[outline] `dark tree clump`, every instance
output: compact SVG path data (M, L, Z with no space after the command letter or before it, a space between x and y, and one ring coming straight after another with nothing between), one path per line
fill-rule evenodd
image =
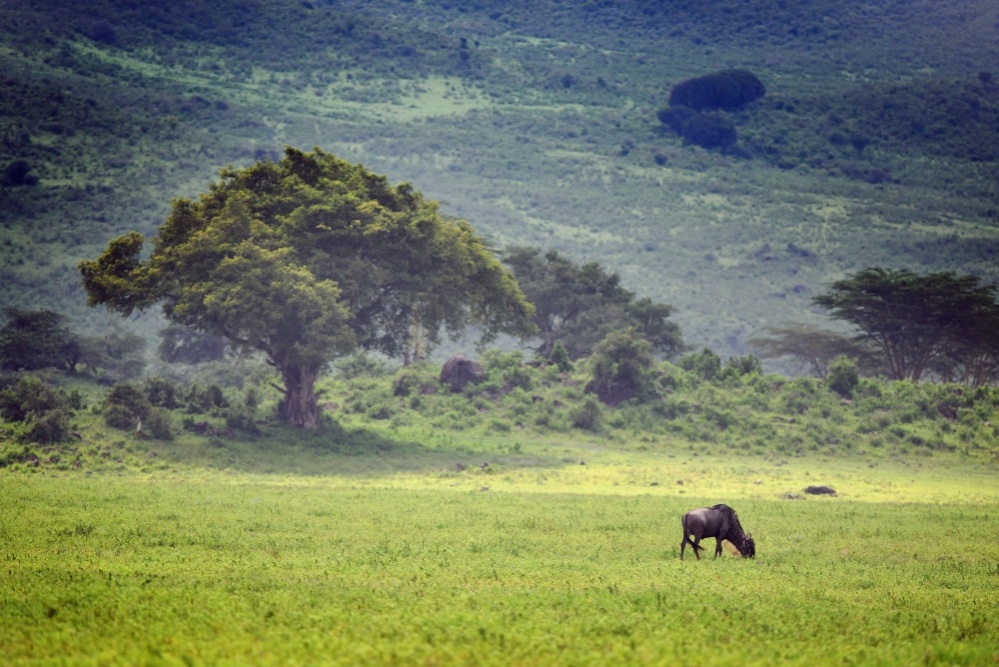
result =
M38 177L29 173L32 169L32 165L27 161L22 159L11 162L5 169L0 179L0 186L17 186L26 185L30 186L37 185L38 181Z
M111 45L117 41L117 34L115 28L109 21L101 19L91 24L86 33L89 38L96 42Z
M711 110L737 110L765 95L765 87L758 77L747 70L733 69L710 74L681 82L672 89L669 101L669 106L684 106L698 111Z
M720 115L707 113L695 113L682 124L680 135L688 142L708 149L715 148L722 148L734 145L737 140L737 133L733 123Z
M731 121L716 113L702 113L686 106L670 106L659 111L657 115L659 119L663 124L668 126L688 143L694 144L706 148L722 148L734 145L737 140L737 132L734 125Z

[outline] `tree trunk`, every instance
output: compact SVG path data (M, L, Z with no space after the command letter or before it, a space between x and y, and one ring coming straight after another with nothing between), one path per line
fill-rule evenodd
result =
M319 428L321 412L318 403L318 396L315 391L315 385L319 372L318 366L297 366L291 365L282 367L281 371L284 383L284 398L279 405L279 414L282 419L291 425L299 428L314 429Z

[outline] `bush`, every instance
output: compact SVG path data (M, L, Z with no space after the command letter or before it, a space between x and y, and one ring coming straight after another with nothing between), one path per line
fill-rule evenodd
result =
M651 398L655 393L651 369L653 362L650 343L634 329L630 328L611 332L597 345L590 359L592 367L592 380L586 391L594 391L605 404L616 405L633 397L643 400Z
M373 359L362 353L359 353L340 360L333 364L339 376L347 379L351 379L361 377L377 377L386 375L389 371L388 366L384 361L377 359Z
M827 387L844 398L851 398L859 382L859 375L854 360L844 355L838 355L829 365L825 382Z
M581 404L570 412L570 419L573 426L578 429L594 432L599 432L602 426L603 418L602 410L599 401L590 396Z
M143 391L128 383L119 383L112 388L105 400L103 412L106 424L113 428L147 433L156 440L169 440L172 436L169 425L169 418L167 413L154 407Z
M548 360L556 366L560 372L567 373L573 371L573 365L566 349L561 342L557 342L554 346Z
M0 391L0 415L5 421L17 423L19 426L16 432L17 439L28 442L51 443L66 440L70 434L69 421L75 406L83 406L79 395L72 396L64 391L50 386L33 376L22 376L15 385Z
M704 348L700 353L693 353L686 355L679 360L678 365L684 370L695 374L708 381L712 380L720 374L721 366L721 360L719 356L708 348Z

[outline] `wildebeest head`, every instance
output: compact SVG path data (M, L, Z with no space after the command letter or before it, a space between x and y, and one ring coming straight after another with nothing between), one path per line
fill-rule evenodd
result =
M755 543L751 535L752 534L746 534L741 545L738 546L739 550L743 557L755 558Z

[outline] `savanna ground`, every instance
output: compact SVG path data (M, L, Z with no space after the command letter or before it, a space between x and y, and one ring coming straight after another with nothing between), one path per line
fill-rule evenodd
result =
M992 664L999 659L999 521L994 512L999 495L993 464L944 453L918 459L814 456L810 458L699 453L666 444L653 449L594 436L557 438L427 433L421 445L405 445L385 431L381 446L339 447L326 434L274 442L228 441L206 445L203 462L184 438L152 447L125 436L117 447L158 453L147 472L131 467L89 473L50 467L0 469L0 638L7 664L574 664ZM707 559L679 561L680 516L684 510L719 502L732 504L758 544L758 559L710 558L714 540L706 540ZM829 484L838 496L788 500L811 484Z

